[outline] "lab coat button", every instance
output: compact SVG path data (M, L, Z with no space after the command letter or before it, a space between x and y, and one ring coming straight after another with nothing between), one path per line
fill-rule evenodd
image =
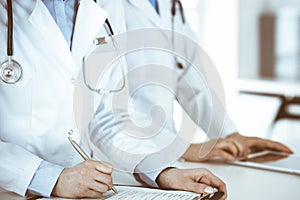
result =
M74 133L73 129L69 130L68 134L71 135Z
M75 78L71 78L70 80L71 84L75 84L76 80Z

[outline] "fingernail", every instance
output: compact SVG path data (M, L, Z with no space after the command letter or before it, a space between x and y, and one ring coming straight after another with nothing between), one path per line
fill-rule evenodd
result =
M214 189L211 187L206 187L204 190L204 192L210 194L214 193Z

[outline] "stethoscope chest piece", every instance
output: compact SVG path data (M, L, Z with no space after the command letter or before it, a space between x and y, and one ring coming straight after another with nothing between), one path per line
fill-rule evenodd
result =
M12 59L8 59L8 60L2 63L0 67L0 76L1 80L8 84L14 84L18 82L21 79L23 72L21 67L20 64Z

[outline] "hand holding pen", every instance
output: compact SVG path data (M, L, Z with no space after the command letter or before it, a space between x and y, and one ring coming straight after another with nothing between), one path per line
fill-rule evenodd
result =
M75 149L81 156L85 161L90 160L89 156L85 153L79 145L69 136L68 138L70 142ZM102 164L107 165L108 165L107 168L108 166L111 170L110 172L110 170L106 171L104 167L104 174L105 172L111 175L112 172L112 166L110 164L102 162ZM112 189L116 194L117 192L116 188L112 185L111 190ZM103 172L103 167L100 168L98 165L98 169L96 166L96 169L102 172ZM103 179L102 181L100 177L97 178L100 179L96 181L102 182L104 181ZM98 161L93 161L96 162ZM105 178L104 176L103 178ZM112 182L110 183L112 184Z
M81 198L100 198L104 193L108 191L113 187L112 178L111 173L112 175L113 168L110 164L103 162L91 160L87 160L73 167L69 168L64 168L60 174L56 182L52 191L51 195L66 198L70 198L74 199ZM76 142L69 138L73 146L84 159L90 159L82 150ZM61 171L57 171L58 173ZM55 173L55 171L52 172Z
M66 198L74 199L89 198L96 199L102 197L103 194L110 190L112 186L112 179L111 175L112 171L112 166L103 162L88 160L70 168L64 168L59 177L52 191L52 196L56 196Z

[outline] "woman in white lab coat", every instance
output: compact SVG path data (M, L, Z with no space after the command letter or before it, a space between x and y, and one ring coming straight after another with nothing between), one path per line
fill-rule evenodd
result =
M94 38L102 28L107 15L104 11L91 0L81 1L77 16L73 38L72 51L48 10L41 0L34 1L13 1L14 31L14 58L22 66L23 76L16 84L8 84L0 81L0 167L0 187L19 194L24 195L36 171L43 162L54 166L52 169L46 167L49 177L55 170L59 176L63 168L74 167L63 171L56 185L56 193L51 194L68 197L79 197L83 195L96 197L107 191L111 186L111 175L112 167L108 164L97 162L88 162L74 166L82 161L70 144L67 138L69 131L76 130L73 113L73 95L77 74L81 66L81 61L87 50L91 45ZM0 0L0 39L1 43L0 56L1 63L7 59L6 47L7 35L7 19L6 0ZM89 186L81 186L78 180L82 178L83 183L92 180L96 176L102 176L102 182L91 181ZM80 176L80 171L90 170L90 175ZM42 181L42 185L46 185L48 176ZM52 183L52 189L57 180ZM93 188L94 190L88 189L87 187ZM64 186L64 191L60 190Z
M71 49L47 8L41 0L29 1L13 1L14 31L14 52L13 59L19 62L23 70L23 76L16 84L10 84L0 81L0 167L0 188L23 195L28 191L45 196L53 195L72 198L89 197L99 197L112 187L112 166L108 163L93 161L87 161L77 164L82 161L68 141L68 133L72 132L78 143L80 139L75 137L77 135L75 122L73 114L73 95L77 74L80 69L82 59L92 44L93 40L102 29L102 25L107 16L105 12L91 0L80 1L75 24ZM202 192L209 185L216 187L220 190L226 192L224 183L206 170L197 169L189 170L168 169L161 172L158 180L161 186L167 188L192 190L191 186L200 188ZM0 39L1 43L0 56L1 63L7 59L5 44L7 40L6 32L7 28L6 1L0 0ZM112 19L113 24L120 25L116 28L121 29L122 10L116 11L121 5L119 1L115 4L106 4L111 9L110 13L118 12L117 18ZM200 179L205 175L208 182L196 183L194 179ZM165 180L177 182L175 185L164 184ZM38 177L42 177L38 183ZM190 188L184 185L189 184Z
M127 56L128 72L146 64L158 64L169 67L178 73L181 73L184 77L180 77L172 90L175 94L171 94L163 87L148 87L134 94L135 108L140 112L144 112L148 117L149 111L155 105L160 105L166 114L168 123L166 127L175 132L175 127L173 121L173 101L180 99L179 103L195 123L208 133L209 138L213 139L206 143L200 144L193 144L182 157L191 161L204 161L216 157L220 157L230 161L237 157L246 156L253 151L270 150L283 151L281 152L292 153L290 149L279 143L259 138L247 137L238 134L234 124L225 111L222 105L216 105L213 109L210 97L211 91L201 83L201 79L196 77L197 72L189 64L179 60L183 65L183 69L179 69L173 56L168 55L164 56L161 52L155 52L149 53L138 53ZM148 28L156 28L172 30L172 17L171 10L173 1L169 0L158 0L157 10L151 5L149 0L126 0L123 1L126 23L126 27L128 31ZM174 19L174 31L178 32L192 39L197 40L187 21L183 23L178 3L176 5L176 15ZM192 98L186 93L187 89L182 80L188 80L197 95ZM195 49L186 46L178 48L185 48L186 55L189 60L195 53ZM145 77L141 75L133 80L129 80L129 84L134 84L137 78L143 79ZM205 144L208 151L200 151ZM210 121L211 116L215 117ZM175 39L175 48L177 42ZM208 82L215 80L207 80Z
M215 157L221 157L225 159L230 159L247 154L254 148L262 150L267 148L291 153L289 149L283 145L270 141L257 138L244 137L237 133L233 123L227 115L221 103L212 109L210 98L211 92L200 80L194 68L182 61L183 69L177 66L173 55L168 54L164 51L146 50L141 47L137 51L127 52L126 56L128 75L128 85L126 94L114 94L105 96L89 126L91 141L104 152L108 152L115 166L120 166L132 163L136 155L147 155L147 152L156 152L146 157L134 170L138 171L149 170L150 174L140 174L139 179L152 186L160 186L164 188L186 189L187 185L183 185L173 179L165 179L163 183L169 185L165 187L159 182L164 176L158 172L165 167L170 166L176 156L183 156L186 160L197 161L203 161ZM159 15L147 0L123 0L127 31L145 29L144 35L139 35L130 42L143 44L156 39L146 32L145 28L171 29L171 0L159 0ZM215 139L203 144L194 144L186 147L180 143L173 145L174 139L177 135L173 121L173 103L176 98L182 100L178 101L194 122L204 130L208 132L208 136ZM151 70L143 67L163 66L185 76L174 81L170 80L172 84L165 87L153 84L157 77L174 79L162 73L166 68ZM175 19L175 30L191 38L196 38L187 23L183 24L178 9ZM183 80L188 80L195 92L192 99ZM151 133L152 126L156 121L159 126L161 121L165 122L159 131ZM194 49L184 46L188 60L195 55ZM201 193L200 187L188 188L188 190ZM163 112L151 112L155 106L162 108ZM112 104L114 101L118 102L124 100L131 103ZM112 85L120 78L112 78ZM209 121L212 116L219 120ZM172 42L160 40L163 44ZM134 71L139 71L139 67L143 69L138 74ZM200 149L209 149L210 151L200 151ZM162 29L161 33L164 37L165 33ZM136 166L135 163L129 170ZM166 34L164 38L170 38ZM128 33L129 37L133 33ZM126 96L130 93L130 97Z

